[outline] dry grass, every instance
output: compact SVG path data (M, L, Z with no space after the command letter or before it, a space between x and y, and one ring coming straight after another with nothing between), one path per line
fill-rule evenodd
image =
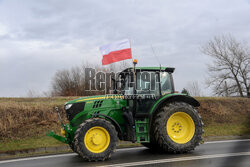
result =
M0 98L0 140L11 139L19 139L29 137L35 137L44 135L47 130L52 129L57 130L59 127L57 115L54 110L54 107L57 106L62 110L65 102L69 100L74 99L74 97L70 98ZM65 113L62 113L63 118L65 119Z
M0 98L0 141L6 141L33 138L45 136L45 132L52 129L56 131L60 129L60 126L58 120L57 115L54 111L54 107L58 105L61 110L65 102L77 98L75 97L71 97L69 98L64 97L60 98ZM250 122L249 124L250 106L250 99L242 98L197 98L201 103L201 107L198 109L203 118L206 128L210 132L206 135L214 135L209 133L220 134L222 133L214 132L219 125L223 125L223 128L218 131L220 131L227 127L226 125L232 124L234 125L238 125L244 129L243 133L248 133ZM65 119L65 113L62 113L63 119ZM230 132L225 133L230 135ZM248 128L247 132L244 130Z
M202 104L199 108L199 112L201 115L206 126L207 125L208 126L212 124L237 124L249 126L250 124L249 120L250 116L250 99L246 98L208 98L204 97L206 98L197 98L197 100Z

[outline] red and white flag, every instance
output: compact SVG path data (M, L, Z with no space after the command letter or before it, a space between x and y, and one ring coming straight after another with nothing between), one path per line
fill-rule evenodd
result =
M120 61L128 59L132 59L132 56L130 44L128 39L123 39L125 40L118 41L114 43L109 44L101 46L100 49L101 52L103 56L102 63L102 65L105 65Z

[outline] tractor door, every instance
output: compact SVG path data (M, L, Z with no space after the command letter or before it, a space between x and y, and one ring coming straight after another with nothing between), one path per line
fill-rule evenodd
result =
M136 111L136 115L141 116L145 115L146 116L149 112L156 100L160 98L159 79L159 72L154 72L144 71L142 72L137 72L136 75L137 84L136 85L137 89L136 90L137 98Z

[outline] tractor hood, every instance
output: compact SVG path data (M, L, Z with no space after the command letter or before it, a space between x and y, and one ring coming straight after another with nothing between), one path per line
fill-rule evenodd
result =
M71 101L66 102L65 107L65 109L68 120L74 122L73 124L77 125L82 121L91 117L91 116L94 112L98 112L105 115L109 115L109 112L112 111L116 110L120 110L124 107L126 107L126 100L124 100L124 96L120 95L101 95L97 96L92 96L79 98ZM73 120L77 120L76 122Z
M70 101L66 102L66 104L64 105L70 104L82 102L86 102L98 100L114 99L118 99L120 100L124 98L124 96L120 95L99 95L97 96L93 96L83 97Z

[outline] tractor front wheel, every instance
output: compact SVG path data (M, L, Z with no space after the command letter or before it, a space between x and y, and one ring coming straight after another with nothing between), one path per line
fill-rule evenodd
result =
M70 143L69 146L71 149L73 151L77 153L76 149L74 145L74 143Z
M164 106L160 109L155 117L154 125L153 130L154 135L157 145L165 151L177 153L181 153L190 151L195 149L194 148L201 142L202 138L201 136L203 132L202 128L203 124L200 116L193 106L186 103L180 102L174 102L176 103L171 103Z
M102 161L107 159L111 157L111 154L115 151L117 142L118 140L117 133L114 126L108 121L104 119L98 118L92 118L94 119L89 119L85 121L80 125L75 134L74 140L77 153L79 153L82 158L89 161Z

